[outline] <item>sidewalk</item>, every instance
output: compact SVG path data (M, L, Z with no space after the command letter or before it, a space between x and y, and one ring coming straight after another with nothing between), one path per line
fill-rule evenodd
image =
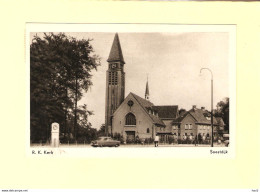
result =
M200 144L195 146L194 144L164 144L160 143L158 147L211 147L211 145L209 144ZM155 147L154 144L122 144L118 147L123 148L128 148L128 147L132 148ZM69 144L71 145L65 144L60 144L59 148L88 148L93 147L89 144ZM49 148L51 147L50 145L42 144L44 145L38 144L31 144L31 147L38 148ZM214 146L215 147L225 147L225 145L223 144L219 144L215 143Z

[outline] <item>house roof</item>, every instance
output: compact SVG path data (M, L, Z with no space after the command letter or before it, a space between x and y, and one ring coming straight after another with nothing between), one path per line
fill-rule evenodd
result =
M152 103L149 101L133 93L129 93L133 95L133 96L142 107L150 117L152 119L153 123L158 125L165 126L165 125L161 119L155 115L149 113L147 109L150 108L152 108L153 105L154 107L153 103Z
M177 118L173 120L173 123L181 123L182 120L189 114L195 119L196 123L203 124L211 124L211 120L206 118L211 116L211 115L208 111L200 109L192 109L188 111L182 115ZM218 124L216 119L217 118L213 117L213 124Z
M119 38L117 33L116 33L114 38L112 46L110 52L109 56L107 60L107 62L121 61L124 65L125 63L122 52L120 43Z
M171 105L167 106L152 106L152 109L158 112L158 116L162 119L175 119L178 115L178 106L176 105Z

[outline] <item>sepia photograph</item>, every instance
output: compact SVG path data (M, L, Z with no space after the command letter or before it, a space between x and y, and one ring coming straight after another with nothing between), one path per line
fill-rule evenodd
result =
M188 147L196 148L205 147L215 147L228 148L230 144L230 103L231 70L232 48L231 39L233 34L224 30L216 30L211 26L197 26L195 31L190 29L195 28L187 25L184 30L179 25L174 25L174 30L168 25L166 30L159 25L153 26L154 31L144 32L143 29L150 26L140 25L141 30L125 32L120 30L119 24L119 31L105 32L74 32L66 31L44 32L40 31L30 32L30 146L38 148L45 147L74 148L116 147L125 148L165 148ZM136 30L139 26L131 27ZM226 152L222 150L213 152Z
M1 145L1 181L0 187L2 191L130 191L242 191L259 192L259 170L260 150L259 135L260 59L259 55L260 45L260 15L258 2L210 1L73 1L44 1L3 2L0 7L2 16L1 65L1 124L2 130Z

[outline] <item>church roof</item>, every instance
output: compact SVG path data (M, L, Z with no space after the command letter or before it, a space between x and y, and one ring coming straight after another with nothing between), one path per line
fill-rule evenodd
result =
M139 103L140 104L145 108L154 106L154 104L147 100L131 92L131 93Z
M174 119L178 117L178 106L176 105L171 105L167 106L153 106L152 109L158 112L158 116L162 119Z
M155 115L149 113L147 109L147 108L151 108L155 105L154 104L147 100L133 93L129 93L133 95L133 96L142 107L150 117L152 120L154 124L165 126L165 125L160 118Z
M125 64L122 52L120 43L119 38L117 33L116 32L114 39L111 50L110 51L109 58L108 56L107 62L121 61L124 65Z

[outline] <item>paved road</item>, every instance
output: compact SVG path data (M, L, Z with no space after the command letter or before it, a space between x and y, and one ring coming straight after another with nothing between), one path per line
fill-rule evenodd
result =
M210 147L210 145L198 145L196 146L192 144L159 144L160 149L162 147ZM90 148L93 147L89 144L69 144L71 145L66 144L62 144L61 143L60 148ZM124 145L126 144L122 144L118 147L123 148L139 148L154 147L154 145L146 145L134 144L130 144ZM40 148L48 148L52 146L44 144L43 145L39 144L38 144L32 144L31 147ZM225 147L225 145L223 144L216 144L218 143L214 144L214 147Z

